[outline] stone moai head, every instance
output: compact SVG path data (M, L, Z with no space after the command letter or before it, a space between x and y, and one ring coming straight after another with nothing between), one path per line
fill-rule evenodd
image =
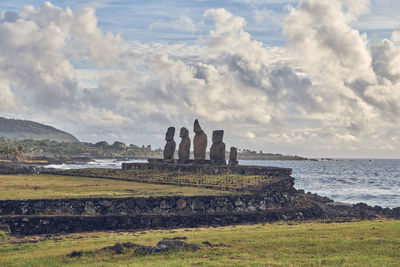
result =
M224 130L215 130L214 132L213 130L212 141L214 143L221 143L223 142L223 138Z
M200 133L204 131L202 130L200 125L197 119L196 119L194 123L194 132L196 133Z
M174 140L175 128L176 127L169 127L166 133L166 135L165 139L167 142L172 141Z
M180 129L180 137L182 138L187 137L189 136L189 132L187 128L183 127Z
M237 160L237 148L235 147L231 147L230 150L230 160Z

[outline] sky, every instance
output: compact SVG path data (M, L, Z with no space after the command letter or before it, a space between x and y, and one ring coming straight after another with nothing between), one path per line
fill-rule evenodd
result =
M188 128L193 139L193 121L198 118L211 143L212 130L225 129L224 140L227 145L267 152L316 157L400 158L400 0L299 0L167 1L58 1L46 2L33 0L21 1L2 1L0 7L0 117L32 120L53 126L71 133L82 141L122 141L128 144L163 146L166 129L170 126ZM180 139L177 133L174 137L178 144Z

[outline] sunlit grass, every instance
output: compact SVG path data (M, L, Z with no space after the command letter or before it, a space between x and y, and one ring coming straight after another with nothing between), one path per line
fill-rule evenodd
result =
M316 222L300 223L285 223L261 224L246 226L166 230L155 230L140 232L102 232L73 234L47 237L43 236L20 239L12 238L0 242L0 266L193 266L197 265L214 266L330 266L397 266L400 261L400 221L362 221L358 222L328 224ZM162 254L143 256L135 256L131 250L121 255L95 252L100 248L112 245L118 242L132 242L147 245L154 245L164 237L187 236L187 242L195 243L201 246L201 250L196 252L174 251ZM83 250L87 252L82 258L69 258L65 256L74 250ZM223 243L230 246L212 247L207 247L201 244L204 240L214 244Z
M151 196L200 195L218 195L230 193L222 191L201 188L166 185L161 185L128 181L123 181L93 178L70 176L46 175L0 175L0 199L7 200L30 199L73 198L96 197L147 197Z

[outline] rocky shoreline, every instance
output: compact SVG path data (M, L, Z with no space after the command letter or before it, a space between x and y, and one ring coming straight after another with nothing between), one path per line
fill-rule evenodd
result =
M303 200L307 203L310 203L315 209L320 209L321 219L375 219L379 218L396 219L400 219L400 207L392 208L384 208L380 206L375 206L373 207L361 202L360 203L352 204L340 202L337 202L329 198L320 196L317 194L312 194L311 192L305 193L302 189L298 190L298 196L305 199Z

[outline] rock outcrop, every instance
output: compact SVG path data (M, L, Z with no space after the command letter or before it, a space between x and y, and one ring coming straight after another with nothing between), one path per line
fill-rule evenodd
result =
M166 133L166 137L165 139L167 142L164 148L164 153L163 155L165 160L170 160L174 159L174 154L176 146L176 144L174 140L175 128L176 127L169 127Z
M226 164L225 157L225 144L223 141L223 137L224 131L222 130L216 130L214 131L213 132L212 141L213 143L210 150L210 159L213 161L217 164Z
M194 156L195 160L205 160L206 156L207 140L207 136L201 128L199 123L197 119L196 119L194 123L194 130L195 134L193 142L194 146Z
M190 159L190 151L191 141L189 137L189 132L187 128L183 127L182 127L180 131L180 136L182 139L180 143L178 153L179 161L183 162Z
M192 251L196 251L200 249L200 247L193 243L187 243L181 240L186 240L186 237L175 237L173 238L165 238L158 242L157 246L146 246L139 244L130 242L120 243L116 243L112 246L108 246L96 251L91 251L91 254L100 253L106 251L116 254L122 254L126 252L126 249L134 249L134 255L143 255L164 252L171 250ZM85 253L82 251L74 251L66 256L71 258L78 257L82 257ZM212 246L213 246L210 242L206 241L203 244L207 242Z

